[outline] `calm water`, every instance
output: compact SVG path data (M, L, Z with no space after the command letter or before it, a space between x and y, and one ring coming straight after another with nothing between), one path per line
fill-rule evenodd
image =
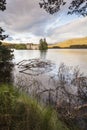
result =
M46 52L41 52L38 50L14 50L14 58L13 63L14 61L15 65L13 73L13 77L15 86L17 86L23 91L27 92L29 95L39 99L44 102L50 102L49 99L54 102L61 99L64 95L62 95L62 91L60 90L58 92L59 97L57 98L56 94L57 94L56 88L58 88L58 83L59 85L58 79L58 75L55 74L58 74L58 69L57 69L61 63L63 63L68 66L72 66L74 67L79 66L79 67L82 73L83 71L86 76L87 74L87 50L85 49L72 49L74 50L68 49L51 49ZM23 60L27 60L29 59L41 59L42 61L46 61L50 60L53 64L53 69L50 71L48 73L47 69L46 72L42 74L36 76L31 74L30 75L31 70L33 74L36 72L36 70L29 68L26 72L26 68L22 68L24 69L20 68L25 66L23 66L23 63L21 67L16 64ZM70 81L72 80L71 72L70 74L68 69L67 71L67 69L62 72L65 74L63 74L66 79L67 82L66 89L68 92L69 93L76 94L77 92L77 88L74 84L73 87ZM37 72L41 72L40 71L38 68L37 71ZM20 71L21 69L25 71ZM66 97L66 93L65 95L64 99ZM40 69L43 70L42 68ZM51 97L48 96L50 95ZM41 67L37 67L39 68ZM54 77L55 75L55 79ZM61 89L61 87L59 88Z
M45 60L45 59L50 60L54 63L59 66L62 62L63 63L66 65L76 67L74 66L79 66L80 70L86 74L87 74L87 49L51 49L46 52L41 52L38 50L14 50L14 58L13 62L16 63L17 63L25 59L41 58Z

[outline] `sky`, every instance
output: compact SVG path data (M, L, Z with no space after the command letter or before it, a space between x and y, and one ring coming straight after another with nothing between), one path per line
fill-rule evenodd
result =
M87 35L87 17L78 16L74 14L72 15L67 15L67 11L69 3L67 2L67 4L63 7L62 7L60 11L52 15L49 14L44 10L39 7L39 1L41 0L7 0L6 10L4 12L0 11L0 26L5 30L5 34L7 34L10 36L4 41L8 42L19 43L34 43L38 44L40 39L42 38L46 38L48 43L56 43L69 39L75 38L86 37ZM70 2L72 0L68 1Z

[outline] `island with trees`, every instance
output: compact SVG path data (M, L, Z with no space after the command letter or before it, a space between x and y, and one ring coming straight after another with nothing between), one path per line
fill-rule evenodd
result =
M39 48L41 50L47 50L48 49L48 45L45 38L44 39L40 39Z
M12 62L13 54L11 50L11 48L20 49L26 49L26 48L25 44L15 44L11 45L9 44L3 45L2 42L4 39L8 37L8 35L3 35L4 30L0 26L0 129L3 130L86 130L87 128L87 76L86 76L80 72L78 68L74 68L68 67L64 64L62 63L56 71L56 75L50 77L50 78L49 82L53 80L52 84L53 86L51 89L50 87L46 88L46 86L42 86L42 84L34 79L34 76L41 76L41 74L45 74L45 72L50 72L50 69L51 71L54 64L53 64L48 60L45 61L41 59L37 59L23 60L16 64L17 69L19 69L20 77L20 78L16 76L17 80L20 85L15 86L11 79L14 78L11 74L13 69L14 65ZM63 0L40 0L39 4L41 8L45 9L48 13L53 14L61 9L61 6L65 6L66 2ZM68 14L71 14L76 13L86 17L87 13L87 0L72 0L70 4ZM49 47L47 42L45 38L44 39L40 39L39 48L39 50L47 50ZM6 8L6 0L0 0L0 11L4 11ZM87 48L87 46L83 44L84 45L72 45L68 48L74 49L72 48ZM72 89L73 86L77 93L72 93L68 91L68 87ZM28 77L29 84L28 88L25 83L27 81L27 77L21 74L25 74L31 77L30 78ZM46 93L45 99L41 101L41 97ZM53 46L53 48L62 48L58 46L57 46ZM29 90L33 92L33 93L29 95ZM26 81L22 83L24 77ZM41 85L44 89L40 88ZM8 78L8 74L9 76L11 78ZM46 101L46 97L47 95L47 99ZM33 90L34 87L34 92Z

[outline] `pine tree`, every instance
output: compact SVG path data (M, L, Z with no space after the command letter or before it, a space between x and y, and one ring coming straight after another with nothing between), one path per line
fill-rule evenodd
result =
M47 50L48 49L48 45L45 38L44 39L40 39L39 48L41 50Z

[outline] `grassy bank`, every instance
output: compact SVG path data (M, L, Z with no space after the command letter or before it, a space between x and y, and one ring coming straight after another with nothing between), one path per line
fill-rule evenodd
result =
M21 93L16 89L14 89L14 87L7 85L0 85L0 129L3 130L36 130L69 130L65 124L58 118L58 114L53 109L49 107L45 107L39 104L34 100L30 98L29 97L29 96L23 93Z

